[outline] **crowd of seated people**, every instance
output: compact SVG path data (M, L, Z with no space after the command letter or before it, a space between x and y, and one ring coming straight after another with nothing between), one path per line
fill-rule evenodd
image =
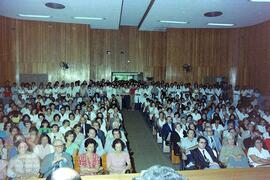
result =
M83 175L99 174L102 170L102 163L106 163L106 170L110 173L123 173L131 171L131 163L123 117L120 111L122 107L132 110L142 110L147 116L147 121L154 135L160 136L167 144L171 144L172 149L182 160L180 165L181 169L208 168L260 166L268 166L269 156L267 145L270 131L270 113L267 105L259 106L259 93L252 89L232 89L227 85L202 85L192 84L155 82L117 81L110 82L104 80L96 82L77 81L70 83L64 81L37 85L33 83L23 83L19 86L15 83L11 86L7 85L0 89L0 126L1 170L10 177L15 178L42 175L46 177L59 167L73 167ZM34 164L27 164L34 161Z
M161 144L160 137L163 141L162 146L170 146L171 152L173 152L172 156L180 158L180 169L230 168L238 168L270 166L269 146L270 120L270 109L269 102L260 102L260 95L258 91L249 88L245 88L241 90L237 87L234 89L226 83L216 84L218 85L178 84L176 83L166 84L162 82L157 82L150 86L146 92L143 88L137 91L145 93L139 101L146 120L153 133L157 138L157 142Z
M23 83L19 86L14 83L11 87L0 88L0 179L4 179L6 176L10 178L23 179L34 177L48 177L57 169L63 167L75 168L82 175L91 175L109 173L111 174L132 172L131 163L128 145L127 134L124 127L124 120L120 111L122 107L122 98L126 94L115 87L122 87L123 84L114 84L103 81L99 82L90 81L90 83L77 81L69 84L63 81L61 83L57 82L44 84L37 86L33 83Z

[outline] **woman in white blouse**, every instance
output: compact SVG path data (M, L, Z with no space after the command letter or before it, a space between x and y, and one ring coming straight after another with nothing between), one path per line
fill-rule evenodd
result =
M28 146L25 141L20 141L16 143L17 151L18 149L18 155L17 155L10 160L8 164L7 174L9 178L20 179L22 179L37 178L39 174L40 164L39 158L33 153L26 151L28 150Z
M34 150L33 151L41 160L47 155L54 152L54 148L51 144L49 136L45 134L44 134L42 135L41 135L39 144L35 146Z

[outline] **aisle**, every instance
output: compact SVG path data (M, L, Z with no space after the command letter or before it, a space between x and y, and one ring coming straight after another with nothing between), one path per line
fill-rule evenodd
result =
M139 172L142 170L146 169L151 166L156 164L165 165L171 167L173 167L169 159L169 158L168 154L163 154L161 150L160 145L157 144L152 135L152 133L146 123L141 113L137 111L129 111L125 110L124 109L123 114L125 121L125 126L128 133L128 138L130 143L130 147L134 153L133 157L134 157L136 171Z

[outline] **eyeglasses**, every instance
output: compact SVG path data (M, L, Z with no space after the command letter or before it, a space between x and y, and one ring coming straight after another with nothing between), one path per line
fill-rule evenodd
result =
M200 142L198 143L205 144L206 144L206 141L202 141L204 142Z

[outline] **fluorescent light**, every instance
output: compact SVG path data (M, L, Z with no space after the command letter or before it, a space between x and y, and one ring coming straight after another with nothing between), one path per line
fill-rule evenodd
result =
M209 23L206 25L213 26L234 26L234 24L220 23Z
M252 2L270 2L270 0L249 0Z
M83 17L77 16L72 18L75 18L73 19L86 20L104 20L107 18L95 17Z
M23 17L36 18L49 18L52 16L46 15L39 15L25 14L18 14L18 16Z
M158 21L161 23L165 23L176 24L187 24L188 22L181 21L177 21L163 20Z

